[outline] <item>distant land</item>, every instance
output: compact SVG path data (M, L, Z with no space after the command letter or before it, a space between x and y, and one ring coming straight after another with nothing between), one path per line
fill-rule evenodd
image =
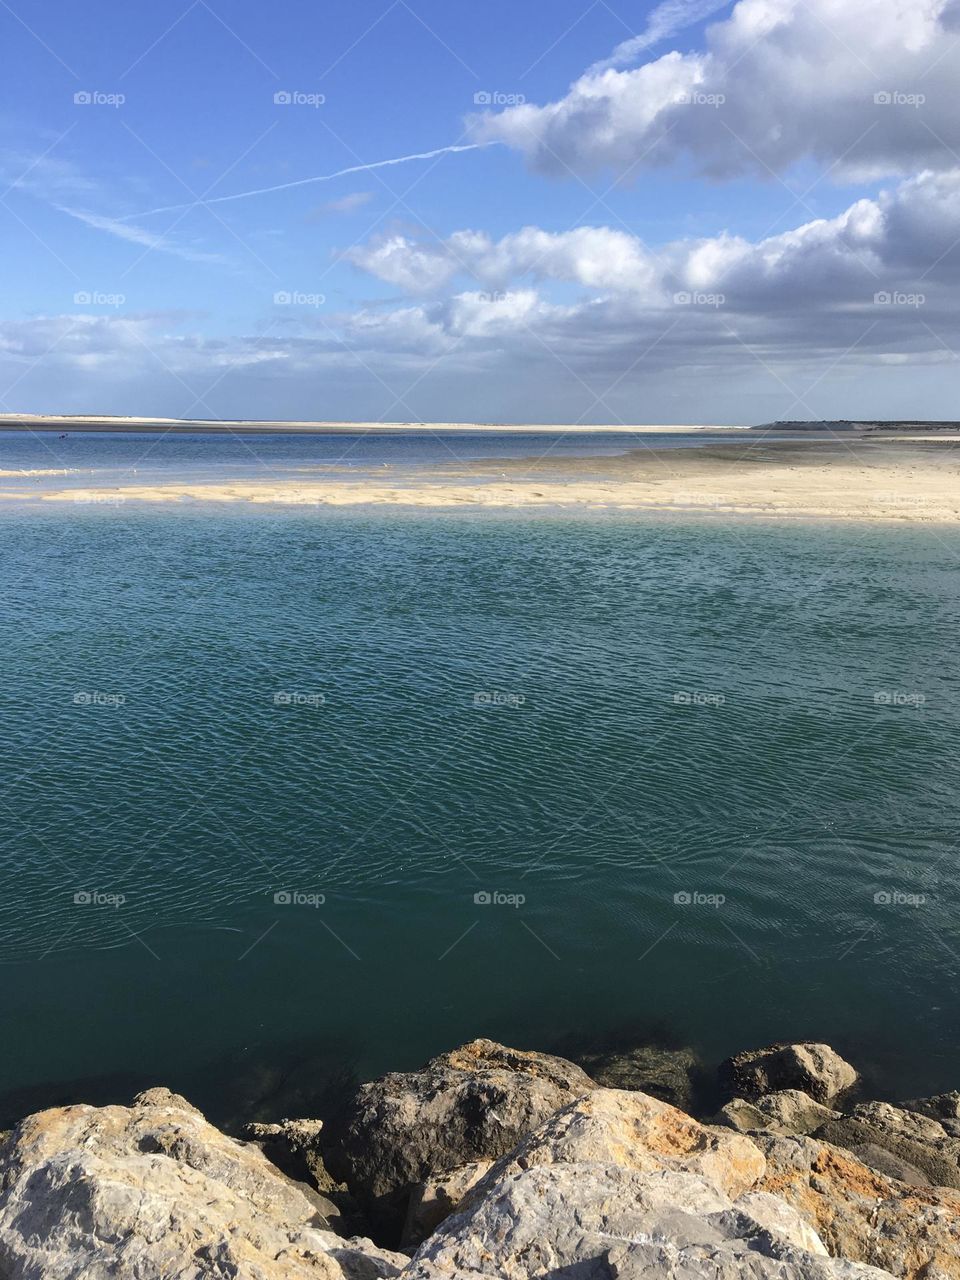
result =
M578 425L564 424L512 424L445 422L372 422L285 420L212 420L100 415L48 415L28 414L0 414L0 430L124 432L178 432L349 434L358 432L392 434L430 430L485 433L622 433L631 434L661 432L819 431L864 433L887 432L960 432L960 422L923 420L856 420L782 421L740 426L703 424L676 425L632 424Z

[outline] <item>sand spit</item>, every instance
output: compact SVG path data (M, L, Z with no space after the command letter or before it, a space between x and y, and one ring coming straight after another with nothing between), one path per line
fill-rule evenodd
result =
M473 463L430 466L386 465L371 474L344 473L320 466L296 479L243 479L214 482L169 481L108 487L33 486L18 490L0 489L0 498L76 504L183 503L345 507L373 505L431 508L550 508L578 510L666 511L824 519L960 523L960 440L931 442L909 440L722 444L693 449L636 448L614 457L487 459Z

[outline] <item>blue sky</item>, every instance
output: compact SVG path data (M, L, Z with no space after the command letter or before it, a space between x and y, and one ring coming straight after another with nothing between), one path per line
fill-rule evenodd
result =
M7 88L0 132L5 290L0 318L0 410L368 419L697 422L887 413L950 417L956 392L952 231L960 235L956 179L955 6L945 0L744 0L737 6L678 0L659 5L554 0L477 5L379 0L323 3L184 0L147 6L19 0L0 10ZM222 202L218 199L455 145L473 148Z

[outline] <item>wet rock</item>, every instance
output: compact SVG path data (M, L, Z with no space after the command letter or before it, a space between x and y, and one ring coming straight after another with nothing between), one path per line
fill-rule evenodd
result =
M695 1053L689 1049L673 1049L654 1046L642 1046L624 1052L578 1055L578 1062L597 1085L609 1088L639 1091L658 1098L682 1110L690 1111L704 1074L703 1066Z
M328 1122L322 1133L323 1158L332 1175L346 1183L385 1238L398 1239L405 1220L412 1188L430 1178L466 1164L497 1159L512 1149L519 1140L565 1103L596 1088L594 1082L576 1065L551 1055L514 1050L487 1040L478 1040L431 1060L417 1072L393 1073L360 1088L342 1113Z
M7 1280L105 1280L120 1277L154 1280L242 1277L246 1280L378 1280L397 1276L407 1259L378 1248L367 1239L345 1240L327 1229L328 1201L311 1189L284 1176L256 1147L224 1136L182 1097L154 1088L138 1096L131 1107L70 1106L41 1112L22 1121L0 1153L0 1274Z
M746 1051L726 1060L720 1067L719 1075L721 1087L728 1095L754 1101L767 1094L787 1090L799 1090L821 1103L827 1104L854 1085L858 1078L856 1070L827 1045L811 1042L776 1044L759 1049Z
M785 1137L760 1133L753 1138L766 1157L766 1170L759 1186L789 1203L817 1232L831 1255L880 1267L905 1280L960 1280L960 1193L950 1189L908 1185L873 1170L841 1148L811 1137Z
M478 1200L470 1196L466 1210L452 1217L417 1252L407 1274L411 1280L458 1280L475 1275L507 1280L608 1280L612 1277L666 1280L744 1280L889 1280L888 1273L825 1257L821 1242L789 1208L763 1198L733 1203L710 1179L676 1170L644 1173L614 1165L560 1163L503 1173ZM808 1241L816 1252L796 1246L797 1237Z
M951 1136L960 1136L960 1091L956 1090L926 1098L910 1100L901 1104L904 1109L919 1113L939 1121Z
M960 1139L950 1136L938 1120L882 1102L869 1102L856 1105L848 1115L832 1120L816 1130L817 1138L849 1150L866 1164L888 1174L898 1167L904 1169L904 1180L960 1189Z

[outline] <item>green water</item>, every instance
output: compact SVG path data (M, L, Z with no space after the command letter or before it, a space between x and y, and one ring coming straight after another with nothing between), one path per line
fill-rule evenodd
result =
M316 1103L336 1075L414 1066L430 1054L482 1033L525 1047L653 1035L696 1045L708 1060L771 1038L810 1036L836 1044L891 1096L960 1086L960 922L957 915L959 534L944 529L553 517L71 507L0 510L2 919L2 1120L57 1099L119 1097L157 1081L186 1092L224 1121L240 1110L287 1113Z

